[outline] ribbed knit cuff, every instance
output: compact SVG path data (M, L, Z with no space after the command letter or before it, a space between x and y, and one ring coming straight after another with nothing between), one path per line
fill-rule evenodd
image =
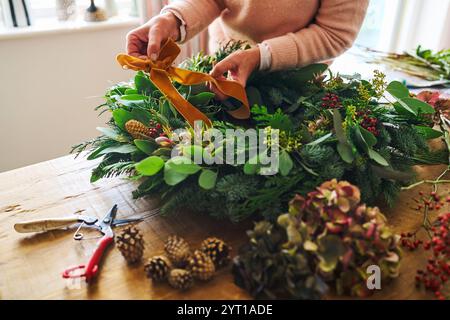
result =
M285 35L263 41L263 44L267 44L270 49L272 59L271 64L270 70L273 71L287 69L295 67L297 64L299 59L298 50L296 43L294 39L294 34L290 33Z
M169 11L178 17L181 17L181 20L185 22L186 33L185 42L197 34L209 25L220 13L219 9L214 1L204 1L186 0L184 1L176 1L164 7L163 9L165 12Z
M165 7L161 10L160 14L168 13L172 13L180 22L180 26L179 31L180 37L181 38L177 39L179 43L184 43L186 39L186 23L183 18L177 11L171 10L170 9L170 8Z

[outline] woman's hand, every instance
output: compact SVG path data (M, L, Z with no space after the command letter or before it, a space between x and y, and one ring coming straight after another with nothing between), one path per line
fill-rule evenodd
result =
M126 48L129 55L145 59L149 57L153 60L156 60L162 44L169 38L171 38L176 41L180 36L179 32L180 22L176 16L169 12L162 14L154 17L143 25L131 31L127 34L126 41L127 43Z
M260 63L260 52L259 47L256 46L246 50L240 50L233 53L223 60L216 64L210 74L215 78L220 79L225 79L224 73L228 73L228 77L238 82L245 87L247 82L248 78L252 72L258 68ZM211 85L210 88L216 95L217 99L224 100L228 97L224 95L213 85Z

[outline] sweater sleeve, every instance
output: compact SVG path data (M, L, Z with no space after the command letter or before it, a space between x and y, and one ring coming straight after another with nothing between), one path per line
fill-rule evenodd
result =
M263 41L269 46L272 56L271 70L278 70L299 67L333 58L341 54L352 45L360 29L365 16L369 0L322 0L321 5L314 20L309 26L294 33L291 33Z
M172 12L177 16L181 16L186 25L186 36L183 42L187 41L207 27L218 17L225 8L223 2L219 0L178 0L164 7L162 12Z

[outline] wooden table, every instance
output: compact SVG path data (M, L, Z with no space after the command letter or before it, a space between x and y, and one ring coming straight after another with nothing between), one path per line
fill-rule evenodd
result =
M108 252L97 281L88 287L83 283L68 283L61 278L61 272L67 267L85 262L94 248L97 238L75 242L72 238L74 230L65 230L29 235L16 233L13 228L14 223L26 220L47 217L56 217L74 214L87 214L102 217L116 202L119 207L118 217L140 216L156 206L151 200L132 200L131 191L136 187L132 183L119 178L103 180L94 184L89 183L90 171L96 163L67 156L0 174L0 298L5 299L242 299L249 298L245 292L234 285L229 269L221 270L212 281L197 285L184 294L172 289L166 284L154 285L145 277L142 265L133 268L127 265L117 249L113 248ZM199 245L203 238L213 235L223 238L236 249L246 240L245 230L251 226L250 222L235 224L185 212L165 217L158 215L139 224L139 228L143 231L146 243L145 257L149 257L162 252L164 242L169 235L177 234L184 237L194 245ZM374 299L421 299L432 297L414 288L415 270L425 264L424 254L405 252L400 277L390 284L382 284L382 290L374 295ZM421 190L428 190L430 186L423 186L412 191L404 192L395 208L385 211L394 229L399 232L421 225L421 215L412 208L415 204L411 196ZM434 177L442 170L442 166L417 169L422 176ZM86 233L87 238L98 233Z

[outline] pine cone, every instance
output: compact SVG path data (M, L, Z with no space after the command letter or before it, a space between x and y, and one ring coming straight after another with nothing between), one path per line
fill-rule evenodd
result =
M141 260L143 255L144 247L144 241L140 232L139 229L133 226L128 226L119 233L116 240L116 245L128 263L132 264L137 262Z
M169 273L172 266L168 258L164 256L154 256L148 260L144 267L145 272L148 278L150 278L155 281L161 281L166 279Z
M196 250L190 258L188 266L192 273L194 278L205 281L210 279L214 275L215 269L214 263L210 257L200 250Z
M149 139L151 136L151 129L140 122L136 120L130 120L125 123L125 128L128 133L135 139Z
M230 261L230 257L231 247L222 240L215 237L211 237L204 240L201 245L201 249L205 254L211 258L214 263L216 268L219 268L225 265Z
M168 256L172 263L179 267L183 267L187 264L189 257L191 253L189 244L182 238L175 235L168 238L165 244L165 250Z
M171 286L177 289L184 290L186 290L193 286L193 277L190 271L183 269L172 269L169 275L168 281Z

